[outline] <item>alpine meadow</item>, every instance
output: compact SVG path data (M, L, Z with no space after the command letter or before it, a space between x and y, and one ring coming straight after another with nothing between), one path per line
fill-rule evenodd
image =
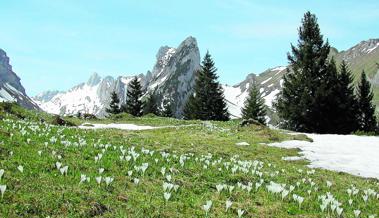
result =
M165 1L155 2L109 1L33 1L27 2L7 2L0 9L0 22L4 28L0 40L0 55L0 217L170 217L365 218L379 218L379 42L378 35L379 3L374 1L303 2L299 1L237 1L183 2ZM242 74L245 69L266 69L261 73ZM158 43L175 43L184 38L177 47L163 46ZM95 71L86 82L80 82L86 72ZM146 70L153 57L155 62L151 70ZM283 65L269 68L272 63ZM122 71L147 73L118 73ZM154 59L154 50L159 48Z

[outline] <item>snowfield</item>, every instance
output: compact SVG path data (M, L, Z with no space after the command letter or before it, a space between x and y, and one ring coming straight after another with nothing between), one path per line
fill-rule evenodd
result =
M305 134L310 138L312 138L314 142L300 141L294 140L268 144L270 146L285 148L297 148L301 149L301 154L312 163L310 163L309 167L316 168L322 168L335 171L349 173L358 176L369 178L375 178L379 179L379 137L371 136L341 135L337 135L327 134L323 135L315 134Z
M78 127L82 129L112 129L131 130L148 130L158 128L160 127L144 126L140 126L133 124L117 124L113 123L109 124L91 124L85 123Z
M83 125L78 126L78 128L83 129L111 129L130 130L134 131L141 130L148 130L166 128L175 128L192 126L196 126L196 124L192 124L175 126L155 126L157 127L149 126L141 126L133 124L124 124L126 123L120 124L113 123L107 124L100 124L86 123L81 124Z

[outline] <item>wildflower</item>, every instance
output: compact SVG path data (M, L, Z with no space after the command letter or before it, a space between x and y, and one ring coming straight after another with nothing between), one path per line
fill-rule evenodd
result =
M241 215L243 215L245 211L241 209L238 209L237 212L239 218L243 216Z
M360 210L355 210L353 211L354 213L355 218L358 218L361 212Z
M207 203L201 207L203 208L203 209L206 213L207 215L212 206L212 202L213 201L209 200L205 202Z
M2 197L3 199L3 196L6 190L6 185L0 185L1 198Z
M113 182L114 178L112 177L105 177L105 181L106 185L107 186L111 185L109 184Z
M98 170L99 174L102 174L104 172L104 168L99 168Z
M20 165L16 168L22 173L23 173L24 168L22 167L24 166Z
M170 198L171 196L171 193L168 192L164 192L164 198L167 202Z
M102 177L100 176L95 178L97 183L100 185L101 183Z
M4 169L0 169L0 181L5 171Z
M228 201L227 199L225 203L226 211L228 211L228 210L232 205L232 200L231 202L228 198Z

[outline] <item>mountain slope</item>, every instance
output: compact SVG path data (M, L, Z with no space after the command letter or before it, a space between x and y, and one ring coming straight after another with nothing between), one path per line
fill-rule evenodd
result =
M5 52L0 48L0 102L6 101L15 102L24 107L31 109L39 109L37 105L27 95L24 88L21 83L19 78L13 70L9 62L9 58Z
M152 71L148 71L146 75L141 74L137 76L147 93L153 93L157 95L158 104L162 104L164 99L170 99L173 104L173 111L176 111L176 116L180 118L184 103L193 85L194 77L194 71L199 68L200 62L200 55L196 39L192 37L188 37L176 48L165 46L160 48L156 56L156 62ZM116 91L122 104L127 101L126 95L128 84L134 76L121 76L116 79L110 76L102 78L94 72L87 82L78 85L65 92L50 91L39 94L32 99L44 110L50 113L67 115L71 114L75 114L79 112L95 114L99 116L106 116L105 108L109 105L111 91Z
M181 117L182 112L189 93L193 86L194 82L194 72L200 67L200 55L196 39L192 37L189 37L176 48L165 46L161 47L156 56L156 62L151 72L149 70L146 75L140 74L138 76L145 90L149 93L153 93L157 96L158 104L162 104L163 100L167 99L171 101L176 117ZM126 77L122 76L115 79L111 77L100 78L96 73L87 82L79 85L65 92L45 92L33 98L45 111L58 114L74 114L78 112L91 113L102 116L105 116L105 108L109 103L109 96L111 91L115 90L120 97L123 104L127 101L126 96L127 84L131 80L131 76ZM236 118L240 117L242 108L249 89L254 84L258 84L268 107L268 116L271 123L276 123L276 117L272 109L272 103L276 96L280 92L282 85L282 76L288 72L287 66L282 66L269 69L258 75L251 73L241 82L233 86L227 85L223 85L224 92L232 118ZM372 39L362 42L345 51L340 52L332 47L330 56L335 58L338 65L344 59L349 65L357 82L362 69L366 71L372 84L375 95L374 103L379 107L379 39Z
M266 104L269 108L269 116L275 124L275 117L271 110L272 102L280 91L282 84L281 78L288 72L287 67L278 67L276 68L269 69L259 75L251 74L248 75L245 80L238 84L233 86L224 86L226 99L227 98L231 114L238 117L240 114L240 110L243 105L244 100L248 94L248 88L255 83L259 86L262 94L266 100ZM351 70L356 82L360 77L360 73L365 70L371 82L373 90L375 95L374 102L379 109L379 39L371 39L369 40L360 42L360 43L345 51L340 52L334 48L331 49L330 56L335 58L337 64L340 64L344 60L347 62Z

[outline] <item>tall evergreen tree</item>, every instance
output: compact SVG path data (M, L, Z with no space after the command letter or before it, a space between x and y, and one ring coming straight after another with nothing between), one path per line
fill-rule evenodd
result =
M307 12L302 20L302 25L299 29L299 38L297 47L291 44L292 54L288 54L288 59L292 68L292 72L285 75L283 79L283 88L277 99L275 106L279 116L283 120L282 125L286 128L297 131L312 132L323 132L325 128L329 125L327 120L323 118L325 108L324 105L327 105L327 95L330 86L326 79L334 76L328 72L330 69L328 58L330 47L328 42L325 43L321 34L317 19L314 14Z
M160 114L162 115L160 116L167 117L173 117L172 105L171 104L170 100L166 99L163 102L163 107Z
M155 93L153 93L149 95L146 100L144 106L144 114L148 114L151 113L157 115L159 115L159 112L157 104L156 97L154 94Z
M361 79L359 84L358 87L357 93L358 101L358 106L359 114L358 118L359 124L359 130L367 132L371 132L376 130L376 126L375 107L372 103L373 95L369 81L367 79L365 72L363 71L361 75Z
M142 88L140 83L137 77L133 77L135 78L129 83L127 93L126 112L134 116L141 116L143 111L143 107L141 99L142 95Z
M265 119L266 114L266 110L264 102L264 100L261 95L257 86L257 85L254 84L250 90L249 92L249 96L247 98L244 103L244 106L242 110L242 118L245 119L253 119L257 121L262 124L266 124L266 117Z
M352 74L347 65L345 61L343 61L340 66L340 71L338 75L338 82L335 86L336 90L335 97L334 101L337 102L337 108L334 109L336 123L334 128L336 129L337 133L344 134L348 134L357 130L358 126L357 118L358 112L357 104L357 100L354 93L353 79Z
M193 94L189 97L184 110L184 118L187 119L214 120L219 120L224 121L229 119L229 114L227 108L226 102L224 98L223 90L221 86L217 80L219 78L216 74L217 70L209 52L207 52L202 62L201 69L196 73L197 77L195 83Z
M112 114L116 114L120 113L120 105L119 107L120 101L116 92L114 90L111 94L111 99L109 107L110 108L106 108L106 112Z

